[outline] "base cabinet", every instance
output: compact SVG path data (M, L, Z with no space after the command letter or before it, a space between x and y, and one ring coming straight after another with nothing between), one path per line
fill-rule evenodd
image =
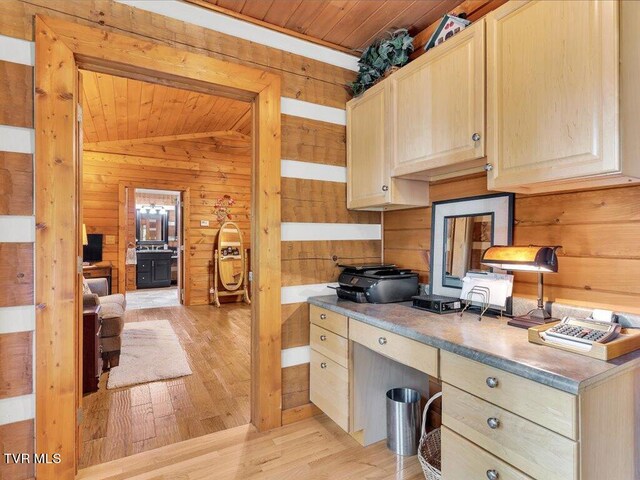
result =
M169 287L171 284L171 252L167 253L148 253L138 255L138 262L136 266L136 286L138 289L147 288L156 288Z

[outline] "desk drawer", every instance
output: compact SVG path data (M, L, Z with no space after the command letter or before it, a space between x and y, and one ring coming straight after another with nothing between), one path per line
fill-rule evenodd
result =
M485 450L535 478L547 480L572 480L577 479L578 444L573 441L450 385L443 382L442 421L445 426L476 444ZM494 422L494 428L489 426L489 418Z
M314 305L310 305L310 322L335 333L346 338L347 337L348 321L347 317L337 313L318 307Z
M505 462L492 455L445 427L442 427L441 433L442 451L442 470L443 478L450 479L479 479L496 478L500 480L534 480Z
M364 323L351 319L349 321L349 339L358 343L378 353L437 378L438 376L438 349L429 346L413 340Z
M442 350L441 355L441 377L443 381L513 412L532 421L570 438L577 440L577 398L572 395L515 375Z
M310 373L310 400L313 403L344 430L348 432L349 418L349 379L348 370L315 350L311 350Z
M345 338L316 325L311 324L310 329L310 344L311 348L324 355L344 367L348 367L348 340Z

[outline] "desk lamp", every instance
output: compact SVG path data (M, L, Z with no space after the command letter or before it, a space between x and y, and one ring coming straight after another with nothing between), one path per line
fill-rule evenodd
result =
M558 269L556 250L562 247L556 246L491 246L482 254L481 264L505 270L514 271L537 272L538 276L537 308L532 310L525 315L514 317L508 322L509 325L524 328L528 328L556 320L544 309L543 294L543 273L556 273Z

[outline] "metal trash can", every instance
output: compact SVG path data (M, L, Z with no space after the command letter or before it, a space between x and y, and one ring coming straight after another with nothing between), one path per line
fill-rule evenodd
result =
M387 399L387 447L396 454L404 456L412 456L417 454L420 435L421 419L421 412L420 405L421 397L420 393L416 390L408 388L395 388L390 390L386 393Z

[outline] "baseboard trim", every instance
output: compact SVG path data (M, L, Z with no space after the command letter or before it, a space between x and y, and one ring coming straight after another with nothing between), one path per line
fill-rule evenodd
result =
M300 421L318 415L322 413L322 411L312 403L309 403L304 405L287 409L282 411L282 426Z

